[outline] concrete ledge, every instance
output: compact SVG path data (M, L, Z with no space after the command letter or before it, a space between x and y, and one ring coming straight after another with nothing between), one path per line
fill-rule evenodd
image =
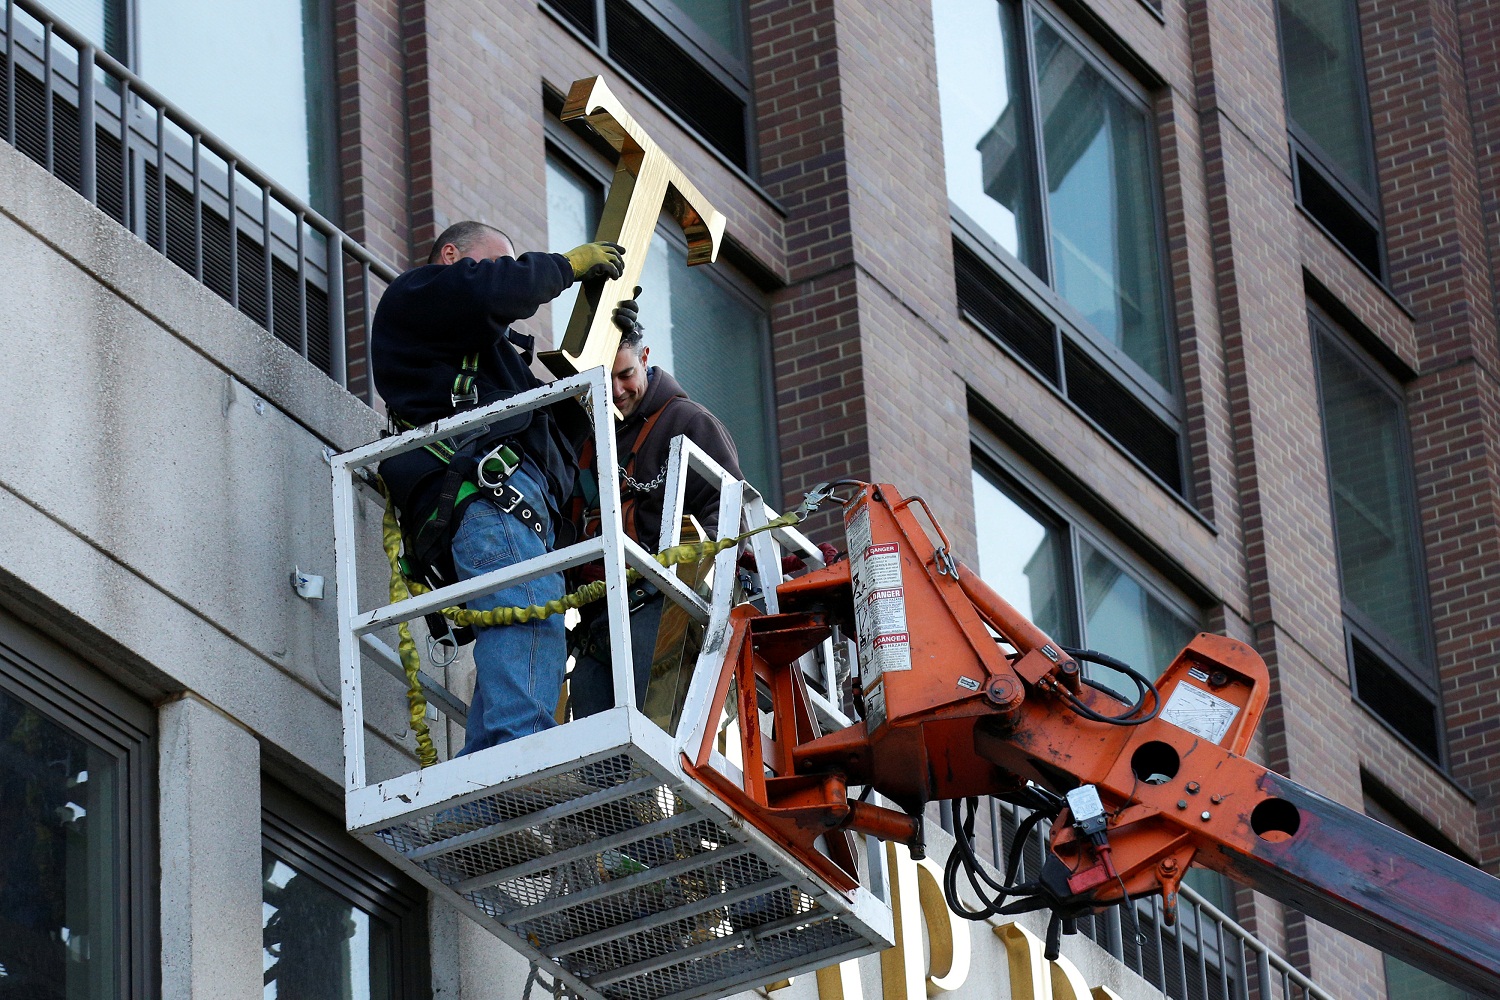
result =
M331 480L323 449L344 450L377 437L382 418L246 317L13 148L0 147L0 347L8 361L0 373L0 422L14 429L15 445L0 452L0 592L27 618L151 700L190 690L286 754L336 783L342 772L335 600L307 603L293 594L288 579L293 566L333 579ZM406 712L402 686L377 669L367 679L373 772L393 775L411 767L402 744ZM380 510L362 502L359 521L370 573L360 581L370 604L386 593L378 537Z

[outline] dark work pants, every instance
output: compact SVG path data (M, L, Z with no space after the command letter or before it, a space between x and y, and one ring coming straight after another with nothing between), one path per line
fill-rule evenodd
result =
M575 662L570 682L570 695L573 718L580 718L604 711L615 705L610 659L611 647L607 614L601 614L594 620L584 625L584 641L575 654ZM648 597L631 615L631 637L636 709L642 708L649 680L656 641L665 601L659 593ZM632 603L637 601L638 583L630 591Z

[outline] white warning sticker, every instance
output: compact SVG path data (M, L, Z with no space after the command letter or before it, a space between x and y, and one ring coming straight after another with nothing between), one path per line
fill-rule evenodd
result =
M851 559L862 560L871 543L870 515L868 504L860 506L846 524L846 538Z
M902 632L879 635L874 638L872 662L876 672L880 674L896 671L907 671L911 669L910 642L909 633Z
M877 681L885 672L911 670L910 641L902 576L900 545L895 542L872 543L868 506L857 510L847 523L847 537L851 560L851 572L859 656L863 677Z
M872 732L885 723L887 716L883 683L877 681L865 694L864 700L866 713L867 733Z
M1238 706L1194 685L1179 682L1161 713L1161 718L1211 743L1218 744L1228 731L1239 711Z
M861 571L862 583L868 589L885 589L902 586L899 546L897 543L870 544L864 551L864 559Z
M885 635L893 633L903 633L907 632L906 607L903 588L875 590L870 593L867 601L870 612L870 620L877 635Z

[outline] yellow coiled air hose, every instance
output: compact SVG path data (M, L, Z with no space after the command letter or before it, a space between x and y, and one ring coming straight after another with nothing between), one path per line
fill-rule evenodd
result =
M458 626L496 627L529 622L581 607L603 597L606 591L606 581L590 582L563 597L540 605L496 608L488 611L475 611L455 606L441 609L441 614ZM425 720L427 703L418 678L420 659L407 624L398 625L400 658L409 683L407 694L413 731L416 735L418 760L424 768L438 761ZM735 537L673 546L655 554L655 559L665 568L704 561L760 533L794 525L800 520L799 512L792 511ZM383 543L391 568L391 602L395 604L411 596L430 592L431 588L406 578L400 567L401 535L393 504L388 500L383 523ZM632 582L642 577L636 569L627 569L627 581Z

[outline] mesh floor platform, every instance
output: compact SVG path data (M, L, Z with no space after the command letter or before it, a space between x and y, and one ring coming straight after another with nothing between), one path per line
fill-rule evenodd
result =
M811 880L758 834L731 820L705 791L694 789L635 745L596 760L515 779L459 804L363 829L360 833L471 909L473 917L584 996L615 1000L688 1000L731 992L885 947L889 942L889 910L865 906Z
M683 751L704 744L714 683L722 673L738 556L733 548L718 554L707 600L623 535L615 477L600 483L600 535L393 605L361 610L357 502L365 472L386 457L539 407L587 399L600 469L617 465L607 373L600 367L332 458L347 828L587 1000L695 1000L716 998L887 947L894 936L880 850L867 853L865 886L848 893L827 885L682 769ZM363 655L407 682L397 654L374 633L489 591L596 560L603 563L617 690L629 690L632 663L625 580L627 561L703 627L705 639L674 736L627 704L505 744L372 783L367 780ZM727 473L685 438L672 441L662 537L675 542L690 471L720 488L720 523L763 529L776 517L756 491ZM789 528L757 534L750 544L763 579L780 579L780 537L815 562L819 550ZM468 708L432 678L419 674L421 686L452 721L465 722ZM824 690L837 690L831 654L821 677ZM762 594L767 612L775 612L775 590Z

